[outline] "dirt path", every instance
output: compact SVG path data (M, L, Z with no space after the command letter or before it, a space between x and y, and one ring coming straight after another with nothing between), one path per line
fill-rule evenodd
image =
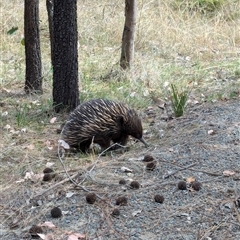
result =
M67 182L56 187L27 204L26 201L61 180L56 180L39 186L23 183L24 190L11 195L18 198L9 205L2 197L1 212L5 219L1 224L0 239L32 239L28 231L32 225L47 221L52 222L58 227L52 230L44 229L44 232L52 232L54 239L67 239L66 231L70 231L85 234L87 239L118 239L145 240L158 239L166 240L181 239L185 240L202 239L233 240L240 239L240 104L238 100L193 106L184 117L166 122L162 121L158 110L154 109L155 113L152 126L147 129L146 138L151 145L150 149L145 149L140 143L134 144L127 153L101 157L89 175L83 172L74 180L80 182L84 179L83 186L102 197L93 204L87 204L85 198L87 193L81 189L76 189L71 183ZM192 190L187 182L188 190L179 190L177 186L179 181L184 180L191 181L192 178L201 183L201 189L197 191ZM147 155L151 155L157 162L156 168L152 171L146 170L145 164L142 160ZM51 218L50 212L53 206L59 206L63 212L63 217L56 219ZM127 196L127 202L126 206L116 206L116 199L120 196ZM128 186L133 179L140 183L140 189L133 189ZM165 198L162 204L154 201L154 197L157 193ZM120 211L120 216L112 216L112 212L117 207ZM15 227L9 228L15 218L20 218ZM128 167L132 172L128 173L121 171L121 167ZM126 179L127 185L118 184L120 179ZM70 164L69 159L65 159L65 164ZM69 172L72 176L75 172ZM5 218L8 213L9 218Z

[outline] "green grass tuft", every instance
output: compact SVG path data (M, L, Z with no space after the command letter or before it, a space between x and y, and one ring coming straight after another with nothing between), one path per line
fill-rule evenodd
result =
M173 84L171 84L172 94L172 98L171 98L173 110L176 117L178 117L183 116L186 105L187 100L189 95L189 91L183 91L179 92L179 91L175 85Z

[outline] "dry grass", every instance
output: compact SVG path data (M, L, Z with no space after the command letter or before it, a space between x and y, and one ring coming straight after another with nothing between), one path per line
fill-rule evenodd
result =
M111 80L122 79L130 79L131 83L125 83L133 92L137 91L140 100L150 92L166 96L165 81L185 85L190 82L194 82L200 87L214 87L215 83L209 86L209 79L213 78L218 70L223 69L233 76L235 71L239 71L239 62L238 58L240 50L239 11L240 5L239 1L227 1L219 11L211 18L196 11L189 12L185 9L176 9L172 7L174 0L167 3L161 1L139 2L136 41L135 68L132 74L127 76L120 74L118 65L120 53L121 37L124 19L123 11L124 7L123 3L113 4L107 1L102 3L82 1L78 2L79 51L79 64L82 93L81 99L90 98L97 95L102 91L111 97L115 97L116 89L125 84L106 84L100 80L109 76L109 72L114 71L115 75L110 73ZM24 47L19 43L23 37L23 1L4 1L2 5L1 54L2 62L1 83L6 87L16 84L16 88L22 87L24 80ZM51 86L51 71L48 27L45 3L41 2L40 7L41 49L42 47L43 72L45 79L45 93ZM14 35L6 35L6 31L17 25L19 29ZM120 91L120 97L124 94L124 100L129 92Z
M191 88L193 98L204 100L229 97L239 95L240 87L240 56L240 1L229 0L211 17L194 11L190 12L181 8L177 9L172 7L174 0L168 1L138 1L138 17L136 39L135 67L131 72L125 73L119 68L120 50L124 18L124 1L116 3L109 1L78 1L79 55L79 64L81 84L81 100L97 97L107 97L122 100L137 108L141 109L152 103L151 96L168 98L171 83L184 88ZM4 0L0 2L1 13L0 37L1 41L0 49L1 61L0 77L1 91L0 95L1 111L0 145L1 155L0 187L3 192L9 192L9 196L5 193L3 201L13 202L11 190L17 187L15 181L23 177L26 172L32 171L36 173L42 171L47 162L54 162L56 166L56 144L59 137L56 133L57 127L66 116L59 116L54 124L49 123L50 119L56 115L52 112L51 99L51 69L48 27L45 1L40 1L40 14L41 42L44 82L44 96L26 96L21 94L23 90L25 70L24 47L20 44L23 37L23 14L24 6L22 0ZM69 169L79 163L78 155L68 163ZM7 35L7 30L17 26L18 30L13 35ZM25 185L17 185L21 192L25 189Z

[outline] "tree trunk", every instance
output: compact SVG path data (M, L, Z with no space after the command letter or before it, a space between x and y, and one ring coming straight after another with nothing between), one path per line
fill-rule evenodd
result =
M39 28L39 0L24 0L24 31L25 45L26 67L26 76L25 85L24 89L27 94L32 93L42 93L42 70L41 53L40 49Z
M121 54L120 65L123 69L130 68L131 68L133 64L134 54L134 38L136 22L137 8L137 4L136 0L125 0L125 23L122 38L122 47Z
M53 1L55 0L46 0L46 4L48 16L49 29L50 39L51 56L52 65L53 63L53 44L54 46L53 39Z
M77 45L78 41L77 24L77 0L54 0L54 4L53 7L54 11L53 18L53 37L54 41L53 50L53 101L56 112L66 109L70 111L76 108L79 103L78 75L78 52Z

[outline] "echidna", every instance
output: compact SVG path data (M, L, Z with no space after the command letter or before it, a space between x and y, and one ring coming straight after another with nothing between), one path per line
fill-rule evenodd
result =
M76 148L84 152L89 149L89 147L92 142L100 145L102 150L106 149L110 146L111 142L116 143L123 145L127 144L128 136L130 135L145 144L145 146L148 146L142 136L142 126L141 121L135 110L130 108L124 104L120 102L102 99L94 99L81 104L71 113L68 120L63 128L62 133L62 139L69 144L70 147Z

